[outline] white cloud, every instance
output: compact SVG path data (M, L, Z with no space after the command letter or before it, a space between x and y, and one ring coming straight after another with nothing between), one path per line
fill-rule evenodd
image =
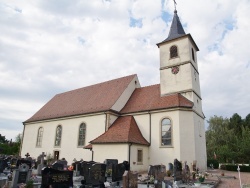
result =
M156 44L167 38L174 8L173 0L160 1L130 0L106 0L84 1L79 0L67 1L44 0L34 1L3 0L0 4L0 60L0 115L2 127L7 129L8 125L19 130L22 126L21 122L27 119L56 94L62 92L134 73L138 74L142 86L159 83L159 52ZM249 76L250 62L248 56L250 36L249 12L250 4L249 0L230 0L208 1L197 0L177 1L177 8L179 16L186 32L191 34L200 49L198 56L204 114L209 118L214 115L230 116L237 112L244 118L249 112ZM141 27L130 27L131 18L136 19L141 19ZM163 20L161 16L163 10L167 12ZM8 138L13 138L17 135L13 135Z

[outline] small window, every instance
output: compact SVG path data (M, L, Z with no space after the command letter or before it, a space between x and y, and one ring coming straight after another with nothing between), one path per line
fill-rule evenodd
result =
M193 47L192 49L192 58L195 63L195 57Z
M57 125L56 132L55 145L56 146L60 146L61 144L61 139L62 131L62 127L60 124L58 127Z
M85 142L86 128L86 124L84 123L82 123L79 127L78 143L78 146L84 146Z
M42 145L42 139L43 133L43 129L41 126L38 130L37 139L36 146L41 147Z
M164 118L161 123L161 142L162 146L171 146L172 142L172 138L171 134L172 136L171 129L171 123L170 119L166 118Z
M143 163L143 150L142 149L138 149L137 152L137 163Z
M170 58L173 58L178 57L178 51L177 46L173 45L175 46L171 46L170 49Z

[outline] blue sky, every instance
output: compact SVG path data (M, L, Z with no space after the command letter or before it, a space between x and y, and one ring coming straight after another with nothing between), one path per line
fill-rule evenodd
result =
M150 85L159 83L159 51L156 44L167 38L174 10L173 0L74 0L70 1L62 0L28 0L24 1L14 0L1 0L0 6L0 134L5 135L7 139L14 139L23 129L22 122L29 118L56 94L97 83L136 73L142 86ZM250 11L250 0L216 0L209 1L197 0L177 1L177 11L185 31L191 34L199 48L198 58L203 108L207 120L214 115L230 117L236 112L244 118L250 111L250 62L249 58L250 40Z

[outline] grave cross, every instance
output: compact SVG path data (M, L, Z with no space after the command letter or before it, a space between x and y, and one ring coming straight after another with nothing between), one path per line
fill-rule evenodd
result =
M27 158L31 155L27 152L27 154L25 154L26 158Z
M239 174L240 186L240 188L242 188L241 182L240 171L239 164L237 170Z
M43 166L44 162L44 157L46 157L45 153L43 152L42 151L41 158L41 163Z

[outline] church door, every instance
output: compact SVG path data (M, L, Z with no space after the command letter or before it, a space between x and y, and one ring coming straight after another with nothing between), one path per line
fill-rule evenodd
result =
M54 151L54 159L57 160L59 159L59 151Z

